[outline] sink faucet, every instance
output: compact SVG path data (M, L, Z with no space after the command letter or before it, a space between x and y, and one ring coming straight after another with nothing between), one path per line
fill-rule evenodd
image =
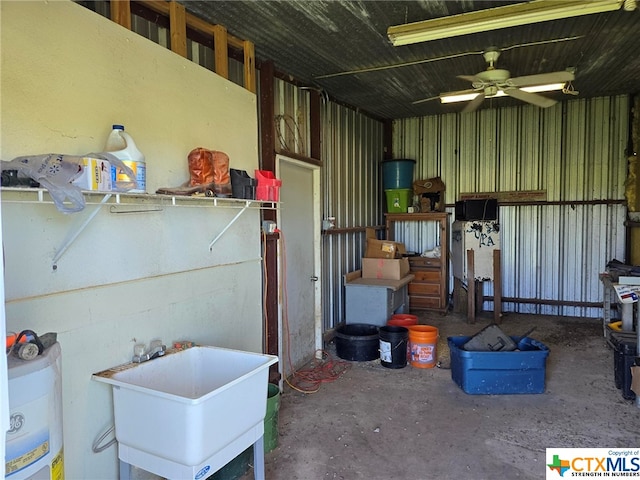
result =
M145 362L164 355L166 351L166 345L163 345L160 340L155 340L151 342L149 350L145 352L145 346L142 344L138 344L134 346L134 355L132 359L132 363L140 363Z

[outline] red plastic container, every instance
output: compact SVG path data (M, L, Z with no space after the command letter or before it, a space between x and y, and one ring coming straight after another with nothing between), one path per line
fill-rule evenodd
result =
M282 180L275 178L274 172L263 170L255 170L255 177L257 181L256 192L256 200L267 201L279 201L279 189L282 184Z
M418 319L416 315L408 314L395 314L388 320L387 325L394 326L399 326L406 327L414 325L417 325Z

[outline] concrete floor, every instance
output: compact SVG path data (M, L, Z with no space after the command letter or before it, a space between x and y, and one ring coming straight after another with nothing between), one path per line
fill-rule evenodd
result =
M625 400L614 384L613 353L605 344L601 321L592 319L505 314L501 327L508 335L521 335L533 326L538 327L530 336L546 344L551 349L546 366L546 390L544 394L522 395L467 395L451 380L446 336L472 335L491 322L491 317L480 317L474 325L467 324L465 315L449 314L445 316L421 314L419 323L437 326L440 332L439 355L444 368L420 369L409 366L395 370L382 367L379 361L351 362L349 370L337 381L324 384L316 394L302 394L285 385L280 404L278 447L266 455L266 480L375 479L540 479L546 476L545 449L549 447L640 447L640 410L633 401ZM254 478L250 469L242 480ZM326 349L335 356L335 348L330 344Z

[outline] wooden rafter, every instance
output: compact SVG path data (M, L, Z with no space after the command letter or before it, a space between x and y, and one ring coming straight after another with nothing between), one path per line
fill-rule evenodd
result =
M252 93L256 93L256 86L255 63L255 53L254 44L249 41L244 41L243 49L244 53L244 87Z
M120 1L110 1L110 10L111 20L116 23L130 30L131 28L131 15L130 0L122 0Z
M174 1L170 1L169 4L170 32L171 50L176 53L186 58L187 56L186 16L186 12L184 6Z
M220 25L214 25L213 27L214 45L215 72L219 75L228 79L228 36L227 29Z

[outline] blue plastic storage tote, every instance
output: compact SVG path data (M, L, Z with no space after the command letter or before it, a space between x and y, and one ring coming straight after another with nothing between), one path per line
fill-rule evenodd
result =
M411 159L398 159L396 160L384 160L382 164L383 190L397 189L413 189L413 172L416 161Z
M468 394L535 394L544 393L545 387L546 360L549 353L548 347L539 341L529 338L511 337L518 345L518 350L514 351L491 352L481 351L466 351L461 348L471 337L465 336L448 337L448 344L450 349L451 369L452 380Z

